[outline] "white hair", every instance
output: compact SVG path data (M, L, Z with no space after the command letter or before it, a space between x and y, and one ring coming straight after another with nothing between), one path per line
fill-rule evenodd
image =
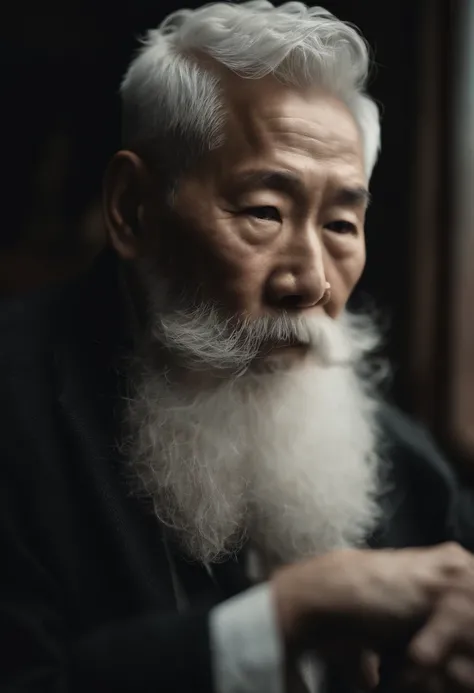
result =
M128 403L127 420L130 437L123 448L130 461L130 479L135 490L152 500L155 514L175 535L188 557L202 561L216 561L235 551L247 540L271 566L343 547L364 545L379 516L377 498L380 491L380 442L376 418L379 402L375 389L376 381L359 368L373 348L378 336L370 320L346 314L336 321L325 315L313 316L307 323L311 354L304 365L264 372L247 371L238 377L217 379L213 385L178 381L170 368L145 360L137 360L138 373L132 378L134 392ZM229 341L225 326L216 329L217 314L203 311L196 315L192 326L182 330L183 316L175 315L176 328L167 332L166 349L189 354L188 362L197 363L207 356L214 365L220 348L227 364ZM161 326L158 332L150 334L150 347L158 347L164 334ZM216 344L204 354L202 347L214 340ZM190 339L191 330L199 332L196 342ZM284 321L281 328L285 331L290 323Z
M366 42L353 26L339 20L322 7L308 7L300 2L289 2L275 8L268 0L253 0L241 4L215 3L196 9L183 9L169 15L157 29L149 31L139 52L129 67L121 86L123 106L123 145L156 158L174 177L197 161L204 154L222 144L226 112L218 76L199 57L209 58L243 78L258 79L271 74L284 83L300 87L314 84L325 88L346 103L359 127L363 143L365 170L369 179L375 164L380 146L380 126L378 108L365 92L369 68L369 54Z

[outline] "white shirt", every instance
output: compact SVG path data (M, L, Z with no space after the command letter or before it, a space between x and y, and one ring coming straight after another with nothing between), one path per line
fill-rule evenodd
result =
M210 629L212 653L212 661L215 689L217 693L285 693L284 672L284 649L278 626L270 586L267 582L254 587L219 605L210 612ZM323 671L320 665L312 660L306 660L299 663L301 675L311 693L318 693L321 689Z

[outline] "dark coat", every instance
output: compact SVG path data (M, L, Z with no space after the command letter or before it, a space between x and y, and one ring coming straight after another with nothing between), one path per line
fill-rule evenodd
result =
M119 367L126 350L123 311L118 295L115 261L105 254L89 274L61 288L47 289L29 297L7 302L0 309L0 395L1 417L0 450L0 690L15 693L129 692L138 693L212 693L208 616L211 606L247 586L237 559L215 567L217 586L202 568L177 558L180 576L191 599L190 612L178 615L159 524L143 502L130 495L116 447L122 384ZM456 479L428 437L397 411L386 408L381 414L393 466L393 490L384 498L385 518L373 545L398 547L435 544L456 537Z

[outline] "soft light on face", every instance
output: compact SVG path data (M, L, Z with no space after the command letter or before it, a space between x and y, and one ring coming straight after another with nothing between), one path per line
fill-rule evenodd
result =
M247 321L288 314L294 317L310 317L324 312L332 318L339 316L362 272L365 260L364 220L368 197L360 132L347 106L332 95L314 88L303 90L285 86L272 77L249 81L227 73L223 78L228 108L225 143L205 157L198 168L181 177L176 189L171 210L163 201L163 184L154 170L129 151L117 156L108 206L109 228L121 228L120 233L110 233L117 252L127 259L150 261L159 275L174 283L174 293L182 291L201 302L216 305L223 314ZM302 349L279 349L275 358L301 359Z
M324 311L333 318L340 313L360 276L365 262L364 218L368 197L359 130L344 103L325 93L313 90L299 91L285 87L271 78L247 82L235 77L228 86L233 98L225 145L211 155L197 174L185 178L178 187L175 203L173 238L170 254L179 253L180 271L190 285L200 287L204 298L219 302L228 311L251 317L280 313L283 309L296 315ZM171 234L169 230L149 229L150 235L161 233ZM328 281L330 285L330 301L326 290Z

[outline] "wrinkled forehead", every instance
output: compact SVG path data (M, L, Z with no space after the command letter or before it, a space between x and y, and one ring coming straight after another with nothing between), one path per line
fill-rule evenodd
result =
M225 91L226 109L225 139L222 147L214 153L216 163L224 172L234 168L264 162L277 166L292 168L307 173L313 168L336 174L342 178L351 179L352 184L366 184L362 139L357 123L346 104L327 91L313 87L304 89L286 86L271 76L256 80L245 80L234 75L228 81Z
M346 104L328 92L317 89L300 89L283 85L271 76L256 80L245 80L233 75L227 88L225 101L226 105L225 134L223 144L210 155L208 162L209 169L220 182L228 179L231 185L245 170L266 168L291 171L302 179L309 191L328 185L335 188L367 188L368 182L364 166L363 144L359 128Z

